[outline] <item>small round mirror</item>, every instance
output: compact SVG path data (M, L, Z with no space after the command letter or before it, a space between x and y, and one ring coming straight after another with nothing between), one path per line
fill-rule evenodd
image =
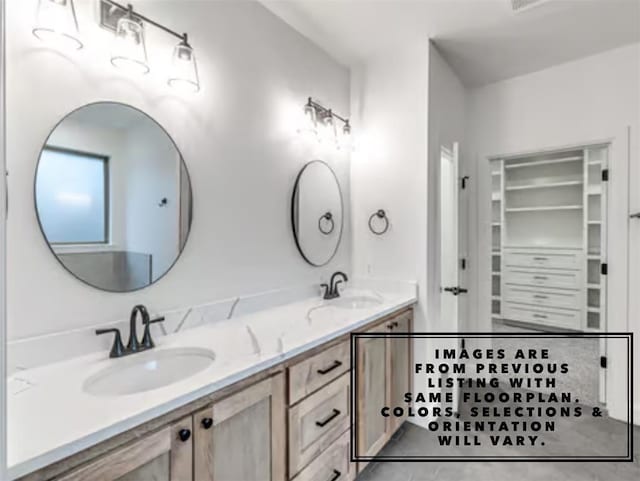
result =
M155 282L169 271L183 250L189 233L192 216L192 195L189 177L184 161L174 142L159 124L143 112L127 105L110 102L101 102L84 106L74 111L61 120L48 137L40 154L35 179L35 204L41 230L53 254L68 271L87 284L106 291L127 292L143 288Z
M315 160L306 164L298 175L294 187L292 203L292 227L294 236L299 252L308 263L314 266L324 266L335 256L340 243L343 225L343 206L341 190L337 177L334 172L324 161Z

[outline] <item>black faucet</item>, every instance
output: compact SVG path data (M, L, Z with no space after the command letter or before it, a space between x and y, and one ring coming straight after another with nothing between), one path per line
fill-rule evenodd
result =
M338 289L338 285L344 281L348 281L348 278L346 274L340 271L336 271L331 277L329 284L320 284L325 289L323 299L328 300L336 298L340 296ZM339 276L343 278L340 281L335 279Z
M136 305L132 310L130 317L130 336L126 347L123 345L121 335L119 330L114 328L110 329L100 329L96 330L96 335L100 335L108 333L115 333L114 342L110 351L110 358L116 358L121 357L150 349L156 346L151 338L150 325L153 323L165 321L165 317L161 317L151 320L146 307L142 305ZM139 342L137 336L136 322L138 313L141 315L143 325L145 326L142 343Z

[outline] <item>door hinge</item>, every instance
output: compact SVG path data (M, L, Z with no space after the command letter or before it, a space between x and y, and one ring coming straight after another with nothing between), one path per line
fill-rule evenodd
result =
M466 270L467 264L466 258L461 258L460 261L460 266L462 270Z
M608 264L606 263L602 263L601 266L601 275L608 275Z
M470 177L467 175L462 177L461 178L461 189L466 189L468 181L469 181Z
M609 181L609 170L608 168L602 170L602 181L604 182Z
M607 367L607 357L605 356L601 356L600 359L600 367L604 369L608 368Z

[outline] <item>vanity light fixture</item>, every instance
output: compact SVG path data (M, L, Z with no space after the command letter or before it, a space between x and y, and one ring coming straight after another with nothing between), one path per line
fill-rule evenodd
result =
M343 117L337 114L331 109L323 106L309 97L304 107L304 124L298 131L302 133L312 133L319 142L334 142L337 149L351 149L351 136L352 128L349 119ZM342 123L341 129L336 124L337 121Z
M173 50L172 69L168 77L168 85L182 91L197 92L200 88L196 59L193 47L188 43L188 37L186 33L180 34L159 23L148 18L135 11L131 5L124 6L112 0L100 0L100 24L104 28L115 32L114 47L111 61L113 65L142 74L149 72L146 51L144 29L145 24L151 25L180 40Z
M36 18L36 25L31 32L42 41L64 50L78 50L82 48L83 44L80 40L76 15L73 0L39 0Z
M147 63L147 58L145 42L144 27L143 23L137 19L134 19L132 6L128 4L127 13L117 21L116 31L112 48L111 63L115 66L130 73L137 74L144 74L148 73L150 69Z

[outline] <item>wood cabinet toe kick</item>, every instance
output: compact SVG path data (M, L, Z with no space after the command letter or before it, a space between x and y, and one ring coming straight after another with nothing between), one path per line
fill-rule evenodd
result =
M376 455L403 420L390 422L374 414L380 402L392 402L410 387L411 344L407 338L384 338L363 346L365 358L351 360L351 333L347 333L297 356L159 417L19 479L18 481L235 481L350 481L355 479L358 466L350 461L351 425L351 389L357 389L360 426L354 426L359 445L366 446L366 455ZM413 308L408 306L372 322L357 331L406 332L411 330ZM358 369L358 386L351 386L351 368ZM371 384L372 375L383 375L382 382Z

